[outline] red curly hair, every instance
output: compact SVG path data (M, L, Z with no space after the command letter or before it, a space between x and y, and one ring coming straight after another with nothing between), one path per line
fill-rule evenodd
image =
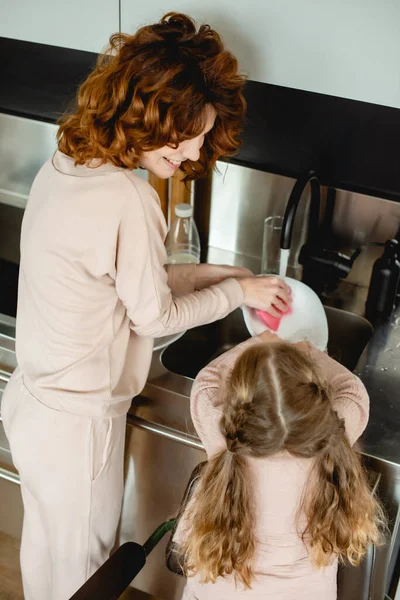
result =
M198 162L185 161L180 167L188 180L204 176L220 157L227 157L235 153L240 145L239 135L243 124L246 106L242 91L246 80L239 72L236 58L225 49L219 35L208 25L201 25L197 31L195 22L187 15L169 12L158 23L140 28L135 35L115 34L111 36L109 48L99 57L95 68L78 90L76 111L59 119L58 150L75 159L75 165L89 164L93 159L100 159L101 163L109 162L119 167L133 169L137 167L141 153L169 145L176 148L182 141L198 136L205 129L205 106L211 103L217 114L214 128L207 134Z

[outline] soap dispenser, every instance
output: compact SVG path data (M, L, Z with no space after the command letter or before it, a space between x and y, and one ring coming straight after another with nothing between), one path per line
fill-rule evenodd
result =
M366 317L373 324L386 321L390 318L394 307L400 276L400 264L399 260L400 248L399 242L395 239L390 239L385 244L383 255L375 261L372 272L366 306Z

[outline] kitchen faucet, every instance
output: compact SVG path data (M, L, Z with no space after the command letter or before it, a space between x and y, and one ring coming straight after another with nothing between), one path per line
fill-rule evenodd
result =
M311 199L309 225L309 241L311 242L317 234L319 226L319 220L321 199L321 193L319 179L314 171L310 171L299 177L296 181L289 198L283 220L280 249L290 249L291 245L293 229L298 206L304 190L309 182L311 186Z
M321 201L321 188L318 176L315 171L309 171L298 178L291 192L284 215L282 229L280 245L281 249L290 250L291 246L293 229L298 206L306 185L310 183L311 191L308 236L306 244L301 248L298 260L303 266L303 272L302 281L319 293L336 289L340 279L344 279L350 272L355 260L361 252L360 247L350 256L324 248L320 239L319 232Z

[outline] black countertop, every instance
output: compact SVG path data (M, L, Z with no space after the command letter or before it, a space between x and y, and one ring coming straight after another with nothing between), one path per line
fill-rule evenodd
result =
M231 161L237 164L295 178L310 170L316 171L323 185L400 201L400 166L398 144L400 136L400 109L264 83L249 81L244 89L248 107L247 118L243 134L243 144L239 152ZM79 85L84 81L96 62L97 55L93 53L4 38L0 37L0 111L54 123L72 103Z
M362 437L362 450L370 455L393 462L400 465L400 306L392 316L391 320L387 324L377 327L372 337L358 363L355 372L362 380L370 396L370 417L368 425Z

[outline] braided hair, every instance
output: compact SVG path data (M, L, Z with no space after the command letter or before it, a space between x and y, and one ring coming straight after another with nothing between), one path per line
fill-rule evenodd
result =
M346 559L353 564L359 564L370 542L379 543L384 522L382 510L370 489L359 457L351 446L345 432L344 422L333 409L328 385L322 382L307 354L291 344L277 342L269 344L253 346L245 351L236 362L226 387L220 429L226 440L226 449L211 458L202 473L196 492L196 500L188 510L189 534L181 545L187 575L199 573L203 582L215 582L217 578L232 575L235 581L250 589L254 575L252 569L255 550L255 511L248 458L266 458L284 450L294 457L313 459L314 464L309 481L306 485L298 515L306 515L306 525L299 534L308 549L312 561L319 567L327 566L333 558Z

